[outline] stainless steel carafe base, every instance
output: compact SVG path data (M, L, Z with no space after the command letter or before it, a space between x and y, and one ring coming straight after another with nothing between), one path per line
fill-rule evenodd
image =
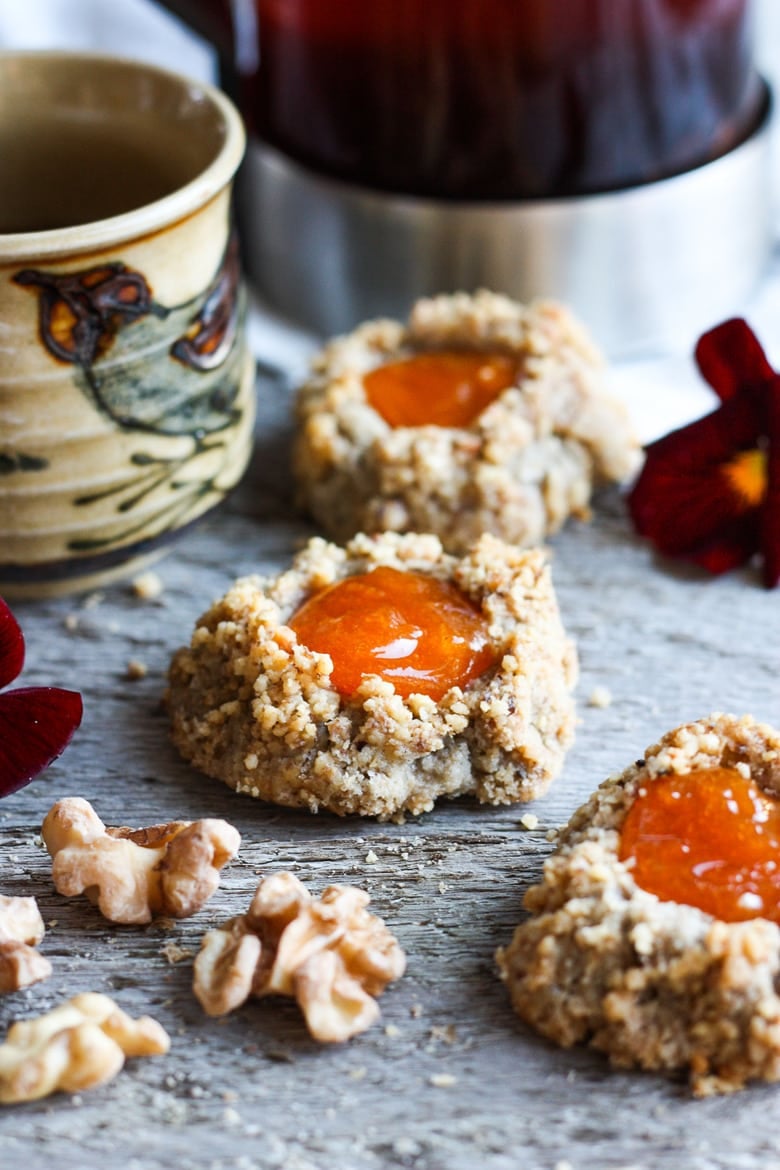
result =
M511 203L453 202L390 195L321 177L257 140L251 140L239 184L239 216L249 278L272 309L321 334L343 333L362 320L377 316L405 317L413 300L422 295L485 287L524 300L547 295L567 302L589 327L602 348L613 357L691 348L699 333L739 310L755 287L769 257L772 238L770 175L770 102L768 93L764 119L749 139L722 158L672 178L616 192L571 198Z

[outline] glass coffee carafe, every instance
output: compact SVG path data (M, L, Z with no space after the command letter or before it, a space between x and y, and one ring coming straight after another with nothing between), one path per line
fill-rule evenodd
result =
M697 331L738 309L763 269L770 243L768 91L754 64L752 0L165 0L219 47L223 84L237 101L251 134L239 188L239 219L249 276L272 307L319 332L338 332L371 315L403 315L419 295L485 286L523 300L542 295L568 300L611 354L691 345Z
M755 124L762 93L752 60L749 0L257 0L241 3L213 0L188 0L177 7L218 38L225 63L225 77L252 131L302 164L340 179L388 191L452 199L510 199L591 193L653 180L693 167L731 149Z

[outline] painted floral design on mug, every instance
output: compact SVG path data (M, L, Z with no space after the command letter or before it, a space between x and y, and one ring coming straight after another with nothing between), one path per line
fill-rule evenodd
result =
M233 233L214 280L202 294L178 306L168 308L156 302L145 276L117 262L63 274L25 268L13 277L14 283L35 289L39 295L39 330L42 344L54 359L74 365L81 377L78 381L96 407L122 429L196 436L223 429L237 421L235 406L241 374L227 364L237 336L240 312L238 245ZM218 373L217 377L189 379L182 369L200 374Z
M240 261L237 235L233 232L222 263L187 333L175 342L171 350L172 355L197 370L206 371L217 368L226 358L235 341L238 323L238 296L240 277Z
M89 368L100 354L106 351L119 327L152 311L164 316L166 312L154 304L148 285L142 274L127 269L123 263L115 262L72 273L58 274L27 268L13 276L14 283L39 289L39 317L41 341L55 358Z
M128 515L153 492L167 486L171 497L158 516L160 534L176 524L197 498L216 490L218 474L200 478L189 475L189 466L205 454L223 449L226 461L230 454L225 438L209 438L239 425L243 412L238 402L244 365L242 348L237 342L244 313L237 240L233 233L215 276L204 292L181 305L167 307L156 302L145 275L117 262L63 274L25 268L13 278L15 283L35 290L39 297L40 342L54 359L74 366L74 380L93 405L118 428L156 435L185 436L192 440L187 451L166 456L141 447L131 453L128 460L137 473L117 485L75 496L72 503L82 509L114 495L118 515ZM107 549L133 536L148 523L146 516L138 530L132 519L109 536L70 538L67 549L80 553Z

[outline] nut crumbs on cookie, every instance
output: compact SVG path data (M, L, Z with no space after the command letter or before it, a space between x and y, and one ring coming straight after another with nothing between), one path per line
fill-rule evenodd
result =
M274 578L244 578L198 620L190 645L178 651L171 664L167 700L175 743L185 759L239 791L284 805L390 818L429 810L438 797L471 794L483 803L500 804L529 800L543 793L559 770L573 734L574 710L571 694L577 671L574 647L563 629L545 554L538 550L523 551L486 535L461 558L446 554L436 536L387 534L355 537L344 550L315 537L298 556L289 571ZM288 624L305 598L333 583L384 566L454 584L486 621L493 665L463 687L451 686L438 700L424 694L398 694L390 681L368 673L353 695L342 695L332 684L333 658L301 645Z
M517 927L512 941L496 955L516 1012L549 1038L565 1046L584 1041L606 1052L615 1065L674 1071L688 1069L694 1094L701 1096L741 1089L749 1079L780 1080L780 925L763 917L728 922L685 901L683 880L668 885L663 897L640 887L635 857L620 858L622 833L632 809L656 788L685 783L726 767L739 777L735 764L748 764L753 783L769 795L780 792L780 734L752 718L717 714L670 731L622 774L609 778L575 814L559 836L556 852L545 863L543 881L528 891L523 902L531 916ZM692 805L697 819L708 815L704 798ZM722 862L720 851L705 864L702 873ZM740 917L755 913L755 906L742 906Z

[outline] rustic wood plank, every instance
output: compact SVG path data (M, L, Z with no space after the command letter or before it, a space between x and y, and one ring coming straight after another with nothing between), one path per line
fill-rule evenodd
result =
M35 895L50 926L41 949L55 964L51 980L0 1002L0 1024L45 1010L78 990L105 990L130 1012L156 1014L174 1039L169 1057L131 1064L114 1083L75 1099L61 1097L0 1113L0 1165L99 1167L107 1162L141 1170L177 1166L219 1170L370 1170L391 1165L430 1170L534 1170L684 1166L688 1170L755 1170L779 1165L780 1091L760 1086L731 1099L693 1102L681 1085L652 1075L615 1073L593 1052L560 1052L530 1033L510 1011L491 956L519 919L521 894L540 872L549 828L563 821L599 781L631 760L668 727L719 708L780 723L780 621L777 595L763 592L750 572L714 582L657 565L629 532L618 493L600 499L593 525L572 525L554 541L554 575L564 617L581 650L580 727L562 777L533 808L540 825L530 832L518 824L527 808L487 809L462 799L400 826L293 813L241 798L183 765L171 746L160 702L169 655L189 636L194 619L238 574L282 568L310 529L292 511L288 467L288 394L269 379L260 385L262 409L255 460L241 487L221 510L179 543L157 569L166 589L156 601L142 601L123 583L96 596L16 605L29 644L25 683L60 683L84 690L86 719L69 751L45 776L0 805L1 891ZM342 1048L319 1048L308 1036L293 1004L253 1003L223 1022L206 1019L190 991L191 961L169 964L162 949L170 940L195 952L204 929L245 908L259 874L289 868L318 891L331 880L363 885L408 952L409 973L382 998L382 1024ZM84 900L58 897L37 834L46 808L64 795L85 795L108 823L146 824L177 817L225 816L241 830L244 845L211 903L195 918L164 928L110 928ZM608 688L613 702L599 709L586 702L596 686ZM143 660L149 673L134 682L125 677L129 659ZM442 1075L455 1079L444 1088L430 1081Z

